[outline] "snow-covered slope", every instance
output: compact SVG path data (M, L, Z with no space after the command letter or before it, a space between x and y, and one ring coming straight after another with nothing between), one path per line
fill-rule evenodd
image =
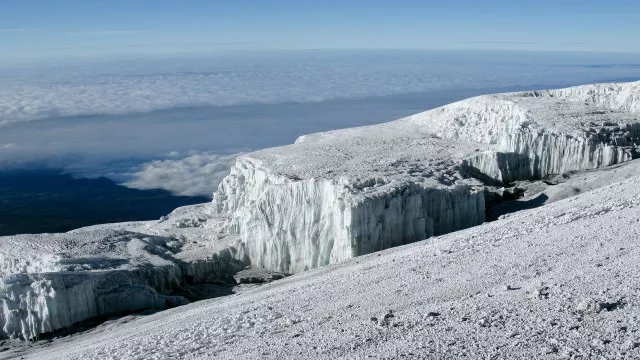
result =
M89 318L145 309L163 309L186 301L171 294L185 284L223 280L247 264L261 268L296 273L369 253L478 225L485 221L486 193L497 191L493 186L519 179L532 179L572 170L591 169L632 159L638 137L640 82L621 84L599 84L559 90L491 95L472 98L386 124L306 135L291 145L259 151L240 157L216 192L213 203L178 209L158 222L110 224L77 230L66 234L25 235L0 239L0 317L1 337L36 338L39 334L66 327Z
M121 324L116 322L112 325L22 354L27 358L65 359L150 358L219 359L258 358L268 359L377 358L610 358L640 358L640 268L634 265L640 261L640 190L637 176L539 208L517 213L505 219L405 246L353 259L293 276L239 295L199 302Z

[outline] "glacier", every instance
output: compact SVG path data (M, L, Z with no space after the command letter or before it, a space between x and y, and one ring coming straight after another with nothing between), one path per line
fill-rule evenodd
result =
M164 309L186 303L187 299L173 294L184 285L226 280L248 265L289 273L297 273L362 255L479 225L485 222L488 203L505 185L518 180L539 179L569 171L594 169L628 161L636 157L640 133L640 82L588 85L564 89L487 95L468 99L387 123L300 136L294 144L253 152L239 157L217 189L212 203L180 208L158 221L99 225L62 234L23 235L0 238L0 263L1 337L31 339L88 319L148 309Z
M259 151L240 157L214 195L215 208L219 216L226 217L226 232L242 236L250 262L261 266L294 273L376 251L477 225L485 221L485 191L518 180L538 179L575 170L594 169L634 159L639 141L640 81L632 83L587 85L567 89L500 94L475 97L384 124L332 131L302 136L292 145Z
M185 209L192 219L199 206L175 210L176 223L151 222L116 224L81 229L61 234L30 234L2 237L0 245L0 335L11 338L36 339L42 334L65 328L88 319L120 315L146 310L162 310L189 303L186 298L171 294L186 285L226 280L248 265L240 247L230 238L225 242L211 240L204 233L201 237L191 228L186 227L178 214ZM145 233L127 230L137 227ZM183 236L186 228L190 234L189 238ZM162 236L148 234L162 231Z

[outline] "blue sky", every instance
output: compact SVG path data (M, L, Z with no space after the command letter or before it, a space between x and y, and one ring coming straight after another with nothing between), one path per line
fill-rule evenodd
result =
M333 49L384 48L467 49L561 50L640 52L640 43L637 39L640 30L640 0L549 0L528 1L509 0L444 0L440 1L416 0L208 0L0 0L0 57L6 59L63 57L194 52L233 49Z

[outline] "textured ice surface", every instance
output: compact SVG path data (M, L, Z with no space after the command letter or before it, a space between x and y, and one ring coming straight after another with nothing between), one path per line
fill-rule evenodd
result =
M485 221L485 193L487 185L496 186L516 180L533 179L568 171L598 168L632 159L638 139L640 82L621 84L599 84L559 90L491 95L472 98L385 124L306 135L291 145L264 150L241 156L218 188L213 203L180 208L159 221L102 225L81 229L66 234L24 235L0 239L0 291L2 336L32 338L88 318L149 308L161 309L185 302L168 294L185 283L203 283L231 277L246 264L291 274L478 225Z
M204 205L177 209L171 221L100 225L63 234L18 235L0 238L0 337L35 339L39 334L66 328L78 322L92 318L151 309L161 310L187 303L185 298L169 294L187 283L204 282L229 279L246 264L241 245L235 244L232 236L218 241L217 236L211 237L198 221L204 217Z
M384 124L305 135L291 145L263 150L240 157L229 176L223 180L214 198L218 213L228 217L228 232L241 235L251 262L263 267L294 273L371 252L480 224L485 220L484 192L473 177L494 184L526 179L536 179L573 170L598 168L632 159L639 139L640 82L620 84L598 84L558 90L500 94L476 97Z
M461 139L496 145L492 151L469 159L465 163L494 178L506 182L526 178L539 178L572 170L595 168L632 159L633 147L639 136L638 120L640 109L640 82L620 84L597 84L557 90L490 95L473 98L409 117L407 122L424 125L430 132L447 139Z
M448 142L422 134L408 137L403 127L390 127L379 133L296 144L295 151L290 147L272 148L241 158L232 169L231 175L224 180L215 198L219 211L230 215L230 231L240 234L246 243L248 257L258 266L289 272L296 272L428 237L479 224L484 221L484 201L477 183L465 181L455 167L457 163L474 151L473 144Z

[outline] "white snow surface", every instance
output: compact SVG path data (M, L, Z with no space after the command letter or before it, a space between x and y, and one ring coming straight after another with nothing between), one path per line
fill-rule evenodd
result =
M251 358L271 359L454 358L640 358L640 270L636 265L640 259L640 248L637 243L640 233L640 177L634 176L539 208L516 213L504 219L416 243L363 256L299 274L241 294L199 302L136 319L106 324L98 329L63 340L36 345L27 351L6 354L33 359L158 359L171 358L194 359L228 359ZM630 166L640 169L640 163L633 161Z
M264 150L240 156L214 195L213 203L180 208L158 221L100 225L61 234L25 235L0 238L0 292L2 337L33 339L40 335L91 318L147 309L162 309L186 302L170 293L187 282L206 282L228 277L245 265L291 273L295 273L482 224L485 220L485 193L488 184L500 186L503 181L530 179L571 171L597 168L631 160L638 134L640 82L619 84L600 84L550 91L502 94L476 97L385 124L307 135L291 145ZM212 327L226 329L224 321Z

